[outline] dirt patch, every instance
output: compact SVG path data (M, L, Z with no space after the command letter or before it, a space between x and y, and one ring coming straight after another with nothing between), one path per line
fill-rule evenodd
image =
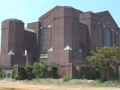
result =
M105 88L101 87L83 87L81 86L77 88L61 87L46 85L33 85L25 84L21 82L9 82L5 83L7 82L4 82L0 83L0 89L7 88L14 88L22 90L120 90L120 88L116 88L104 87Z

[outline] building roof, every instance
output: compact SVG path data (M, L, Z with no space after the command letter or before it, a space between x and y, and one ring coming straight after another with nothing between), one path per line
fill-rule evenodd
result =
M22 22L23 24L23 21L17 19L11 18L3 20L6 21L11 21Z
M26 31L27 31L35 33L36 32L32 29L26 28L23 29Z
M100 18L108 15L108 17L109 15L112 20L116 25L117 26L118 26L114 19L111 15L109 11L104 11L96 13Z
M71 8L83 13L83 11L76 9L70 6L56 6L50 10L41 16L40 15L39 19L45 17L45 15L47 15L51 13L51 11L52 11L57 8Z

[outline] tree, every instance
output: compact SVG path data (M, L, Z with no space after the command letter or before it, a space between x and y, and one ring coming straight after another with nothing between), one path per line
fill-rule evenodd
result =
M15 70L12 70L11 76L13 80L15 77Z
M20 70L21 74L20 72L20 79L24 80L25 79L31 79L29 77L30 73L29 66L24 66L26 67L21 67Z
M105 72L105 70L109 68L114 69L115 72L116 70L116 68L117 64L120 59L120 48L116 46L111 46L113 47L105 47L98 49L97 47L95 51L91 51L91 55L90 56L86 56L88 57L86 58L97 71L101 72L102 75L100 76L105 77L106 70Z
M2 79L6 76L5 75L4 71L0 70L0 79Z
M37 75L35 76L38 78L42 78L45 73L45 71L47 67L48 66L44 63L37 63L35 62L33 66L33 71L32 72Z

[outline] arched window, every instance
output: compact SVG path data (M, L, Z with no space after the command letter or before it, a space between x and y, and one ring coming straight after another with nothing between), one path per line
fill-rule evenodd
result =
M82 43L80 43L79 48L79 52L83 52L84 47Z
M79 52L81 53L82 59L85 59L85 49L83 43L80 43L79 46Z

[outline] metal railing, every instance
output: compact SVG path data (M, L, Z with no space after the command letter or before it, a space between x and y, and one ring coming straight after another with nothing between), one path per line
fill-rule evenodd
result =
M71 63L75 65L86 66L91 66L89 62L85 59L81 59L83 60L69 60L68 64L69 63ZM16 63L11 63L12 66L17 65L23 66L26 65L26 62L14 62ZM36 62L29 62L29 65L32 65ZM50 61L52 61L51 59ZM65 65L66 65L66 64L65 63Z
M11 63L12 66L17 65L23 66L26 65L26 62L14 62L16 63ZM29 62L29 65L32 65L36 62Z
M86 66L91 66L89 62L85 59L81 59L83 60L71 60L68 62L75 64L75 65Z

